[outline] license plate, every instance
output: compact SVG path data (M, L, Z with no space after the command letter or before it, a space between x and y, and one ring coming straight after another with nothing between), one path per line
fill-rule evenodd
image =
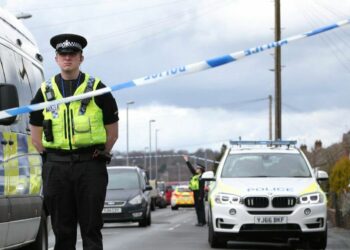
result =
M122 209L120 208L104 208L102 211L102 213L121 213L122 211Z
M287 222L287 217L283 216L256 216L254 219L255 224L286 224Z

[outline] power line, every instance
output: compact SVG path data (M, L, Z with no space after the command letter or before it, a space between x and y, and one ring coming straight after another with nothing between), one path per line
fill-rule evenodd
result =
M33 12L47 10L65 9L70 8L74 8L78 7L80 8L85 6L102 5L108 4L111 3L115 3L117 2L112 0L106 1L108 0L104 0L102 1L96 1L84 3L75 4L65 5L61 5L57 4L54 6L52 6L41 8L27 9L24 11L29 12Z
M91 37L90 41L97 41L103 39L105 40L110 38L124 35L142 30L163 24L170 23L178 23L178 19L191 13L195 13L199 10L212 10L213 5L214 6L218 4L212 4L204 6L205 8L202 7L198 9L194 8L189 10L185 12L177 13L173 15L166 17L167 18L156 19L150 22L144 23L130 27L126 29L112 32L111 33L93 37ZM117 48L127 47L127 46L147 38L152 37L164 32L170 31L173 27L168 28L170 29L165 29L159 32L153 33L143 37L137 39L131 42L123 44ZM194 19L202 17L200 16L193 17L182 22L184 23L188 22ZM49 50L45 50L41 52L44 54L49 52ZM94 57L97 55L93 55L85 58L86 59L90 57ZM103 54L108 52L111 50L107 50L109 51L103 52ZM181 24L176 26L183 25Z
M142 11L147 9L151 9L173 4L184 1L186 0L177 0L175 1L159 4L143 7L127 10L115 12L108 14L94 16L90 16L83 18L76 19L52 24L41 25L39 26L30 27L31 30L46 28L51 28L55 26L70 24L79 22L90 21L102 18L107 18L113 16L124 14L127 14L135 12Z
M333 14L335 13L331 11L330 12L328 8L319 4L318 2L314 1L313 0L315 11L321 15L321 13L316 10L316 6L322 10L320 11L324 11L323 12L327 11L328 15L323 15L324 18L321 19L327 19L331 21L333 21L333 18L329 17L329 15L330 13L336 16L336 17L340 17L336 14ZM350 47L350 43L347 38L345 39L338 33L334 33L334 36L338 38L345 44L346 44L346 46ZM346 31L345 29L344 29L340 31L346 35L349 35ZM318 14L314 14L315 16Z
M246 100L233 102L220 104L218 105L220 106L237 105L241 106L244 105L254 103L260 102L268 100L268 97L266 97L262 98L252 99Z
M332 54L333 55L334 55L339 63L343 66L346 71L350 72L350 68L348 67L346 63L344 63L342 58L338 55L338 52L340 52L340 55L343 55L343 51L339 51L339 49L335 44L337 43L333 43L331 38L327 35L329 34L325 34L322 36L320 36L320 38L326 45L330 47ZM300 14L301 12L302 14L309 24L313 27L315 23L312 18L310 14L306 14L301 7L300 9L298 5L294 5L298 8Z
M133 44L147 39L157 37L155 36L161 35L165 33L170 32L179 27L182 26L192 20L200 18L208 14L208 13L216 11L221 8L225 6L227 6L226 2L225 4L217 5L216 8L209 8L201 13L197 15L186 20L180 22L176 22L177 24L166 28L156 32L148 34L130 42L125 43L118 46L111 47L110 49L103 51L87 57L85 57L85 61L95 57L108 53L112 51L115 51L115 49L119 49L123 48L128 47ZM229 3L230 4L233 2Z

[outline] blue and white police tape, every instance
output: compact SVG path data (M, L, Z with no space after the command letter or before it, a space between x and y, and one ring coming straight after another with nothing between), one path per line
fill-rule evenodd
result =
M222 56L199 62L183 66L177 67L158 73L139 78L126 82L113 85L112 86L93 91L83 94L60 99L48 102L24 106L16 108L0 111L0 119L6 118L38 110L41 110L50 106L84 99L89 97L101 95L110 92L132 87L154 83L169 78L202 71L224 65L238 60L243 58L266 50L285 45L291 42L312 36L337 28L346 25L350 23L350 18L331 25L325 26L315 30L294 36L285 39L244 50Z
M150 155L138 156L129 156L129 159L146 159L151 157L158 158L162 158L179 157L183 157L183 154L160 154L162 155L157 154L159 155L155 155L149 156ZM191 158L204 161L204 162L207 161L207 162L219 164L219 161L209 159L190 155L189 158ZM120 159L124 160L126 158L123 156L116 156L112 159Z

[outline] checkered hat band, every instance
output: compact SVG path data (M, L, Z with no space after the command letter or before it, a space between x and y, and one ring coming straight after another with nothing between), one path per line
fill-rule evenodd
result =
M67 40L61 43L58 43L56 46L56 50L61 49L62 47L62 49L71 47L75 47L81 50L82 50L82 46L78 43L76 42L72 42Z

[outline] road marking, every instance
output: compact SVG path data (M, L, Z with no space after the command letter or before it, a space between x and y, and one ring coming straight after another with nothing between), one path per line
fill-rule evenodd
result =
M179 227L181 224L178 224L173 227L169 228L169 231L171 231Z

